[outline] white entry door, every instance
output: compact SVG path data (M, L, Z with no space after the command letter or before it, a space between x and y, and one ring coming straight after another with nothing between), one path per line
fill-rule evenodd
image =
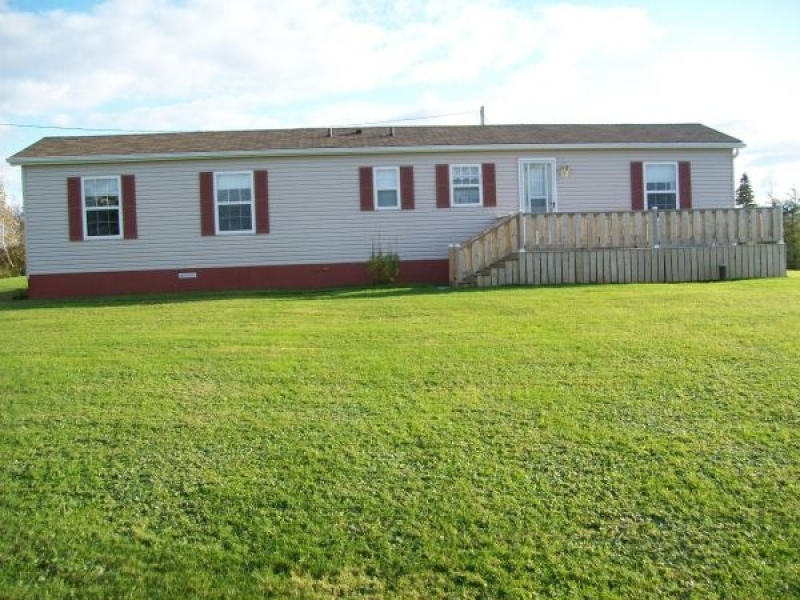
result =
M554 169L554 160L528 160L522 159L520 165L521 211L528 213L544 213L556 211L556 203Z

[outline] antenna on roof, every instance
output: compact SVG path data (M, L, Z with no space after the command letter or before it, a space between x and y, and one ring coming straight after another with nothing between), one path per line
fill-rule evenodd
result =
M485 107L482 105L480 108L480 125L483 126L485 125Z

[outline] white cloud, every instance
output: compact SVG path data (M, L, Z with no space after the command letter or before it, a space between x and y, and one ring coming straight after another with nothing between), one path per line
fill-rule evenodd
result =
M499 85L492 89L488 101L497 122L613 122L652 121L656 110L652 104L644 106L638 117L634 114L642 102L631 90L636 84L636 76L645 69L643 56L654 55L664 32L640 9L606 9L559 5L543 11L539 27L542 46L540 58L523 67L515 70Z
M509 0L431 2L424 0L241 0L225 3L214 0L106 0L86 12L55 11L34 13L16 11L0 0L0 47L14 50L0 53L0 122L35 122L72 126L154 130L321 126L473 110L475 114L442 118L438 122L475 122L478 106L486 104L488 122L618 122L701 121L744 139L750 146L737 161L737 168L748 170L758 190L768 179L779 192L793 184L792 177L800 174L792 141L800 138L800 121L794 117L800 86L789 75L800 67L756 44L738 49L711 39L686 38L682 29L664 21L652 9L532 3ZM38 131L26 131L27 137L0 129L0 149L8 155L36 139ZM18 186L18 170L5 168L1 173L11 187Z
M51 108L86 110L120 100L140 102L172 100L258 91L266 102L282 102L322 92L366 87L369 76L360 81L356 69L345 68L351 60L357 63L359 55L369 56L377 34L371 26L345 20L340 2L314 2L309 0L271 5L250 1L233 5L197 0L180 5L144 3L131 0L110 0L87 15L67 15L58 12L35 15L13 15L0 20L0 44L20 49L14 58L8 57L1 63L6 92L0 104L0 110L18 114L30 113L26 99L31 94L28 72L40 83L35 111ZM303 14L317 15L314 19L301 18Z
M513 67L539 53L557 60L599 51L617 55L641 44L640 36L606 37L610 26L648 32L642 11L582 9L561 6L541 12L498 3L487 4L462 2L430 5L406 4L391 21L377 22L366 20L356 4L342 0L295 0L291 3L243 0L231 5L209 0L190 0L179 5L131 0L110 0L87 14L48 13L30 14L6 12L0 22L0 45L19 49L14 55L0 59L0 80L5 91L0 100L0 111L22 116L97 109L118 102L136 103L171 102L242 95L258 97L260 106L279 105L333 95L366 93L395 85L454 85L479 81L482 76Z

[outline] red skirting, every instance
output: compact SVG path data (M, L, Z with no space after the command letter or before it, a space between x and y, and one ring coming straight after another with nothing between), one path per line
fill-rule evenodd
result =
M152 293L169 293L189 291L251 290L260 289L301 289L369 285L371 281L363 263L334 263L330 264L313 264L153 270L30 275L28 296L32 299L50 299ZM448 284L448 260L435 260L402 261L398 284Z

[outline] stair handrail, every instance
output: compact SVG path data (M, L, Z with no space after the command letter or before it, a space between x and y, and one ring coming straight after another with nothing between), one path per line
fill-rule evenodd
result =
M468 278L477 274L494 263L518 250L518 239L520 211L503 217L490 226L460 243L450 245L449 250L450 274L451 283L456 285Z

